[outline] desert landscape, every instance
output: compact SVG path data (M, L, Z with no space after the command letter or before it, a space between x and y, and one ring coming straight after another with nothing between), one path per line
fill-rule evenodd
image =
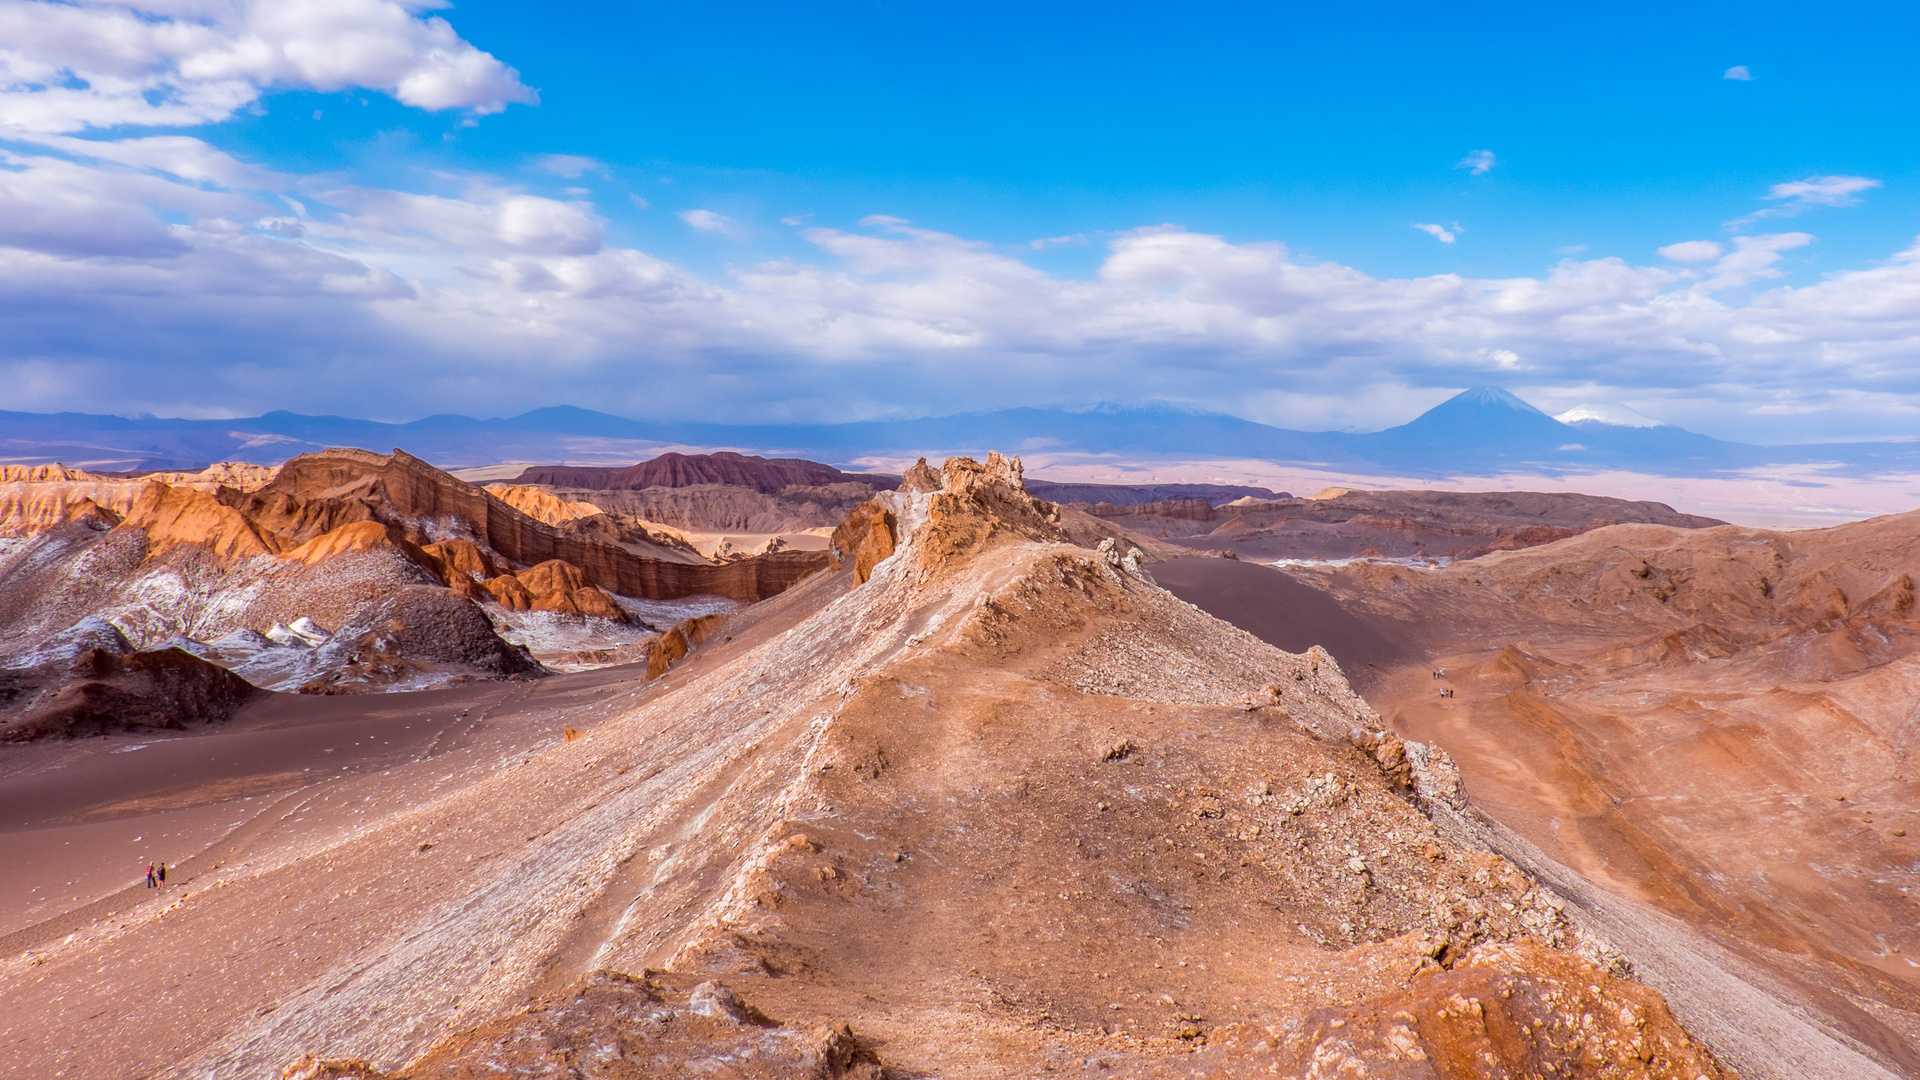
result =
M1274 4L514 3L447 0L0 0L0 1080L1920 1080L1920 430L1920 173L1911 6Z
M17 872L6 877L0 1041L11 1075L252 1077L1249 1075L1777 1077L1913 1075L1920 1008L1911 961L1914 793L1905 780L1915 622L1911 516L1788 535L1728 525L1652 503L1552 494L1093 488L1028 479L1017 458L923 460L900 475L848 473L801 459L674 454L625 469L535 468L480 487L405 454L328 449L280 465L110 476L42 465L0 476L0 834Z

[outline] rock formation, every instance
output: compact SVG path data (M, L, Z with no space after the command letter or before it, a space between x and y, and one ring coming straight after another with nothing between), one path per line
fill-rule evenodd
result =
M799 459L774 459L726 452L692 455L669 453L624 469L557 466L538 466L527 469L512 483L592 490L639 490L649 488L678 488L710 484L742 487L768 494L779 494L791 487L817 487L848 483L864 484L870 487L891 486L894 478L867 474L848 474L825 464Z
M502 641L483 612L472 601L436 587L414 586L402 589L370 606L320 646L313 666L325 673L299 687L302 693L338 693L387 688L426 681L442 686L447 681L437 675L491 678L541 675L544 671L525 650Z
M1200 497L1127 504L1106 502L1074 504L1090 514L1191 549L1227 549L1249 558L1352 558L1370 552L1376 557L1404 558L1419 555L1460 559L1543 544L1613 524L1648 523L1701 529L1725 523L1713 519L1679 513L1665 505L1567 493L1400 491L1362 491L1337 487L1308 498L1243 498L1216 504Z
M175 647L136 652L115 627L91 618L45 643L20 665L0 671L0 742L21 742L50 737L70 738L141 729L179 730L226 721L260 691L239 676Z
M437 522L520 567L561 559L579 569L586 582L619 595L660 599L699 594L721 595L748 602L772 595L825 563L821 556L806 552L783 553L752 562L715 566L637 556L617 544L571 534L534 519L484 492L401 452L381 456L347 449L299 456L284 464L272 485L234 499L235 507L278 537L282 546L300 543L351 521L378 520L401 527L415 543L429 543L428 523Z
M0 548L0 663L86 615L108 618L141 645L171 644L290 689L305 685L414 687L436 673L447 678L484 677L500 665L443 662L423 653L418 671L379 649L384 672L318 670L312 643L290 641L260 645L232 636L314 617L330 625L354 624L375 605L412 586L441 585L453 600L489 604L503 634L566 655L637 644L652 631L623 605L690 598L697 611L711 609L711 596L747 604L777 593L828 563L825 552L783 551L714 564L683 540L619 514L594 512L549 525L408 455L341 450L298 456L276 471L210 470L174 485L153 479L104 478L61 468L10 469L0 485L0 533L25 538ZM564 631L552 620L515 618L517 613L585 620L602 631ZM664 624L682 613L648 608ZM402 637L402 648L424 645L424 638Z
M863 583L869 579L875 566L895 551L897 540L895 533L897 524L892 513L876 500L859 506L836 528L831 540L830 551L837 565L848 560L853 561L855 583Z

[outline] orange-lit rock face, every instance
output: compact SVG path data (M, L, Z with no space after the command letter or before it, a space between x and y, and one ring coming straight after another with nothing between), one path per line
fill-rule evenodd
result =
M176 545L192 545L206 549L218 557L239 558L273 554L280 548L280 537L264 536L247 517L219 501L215 495L188 488L175 488L156 483L148 485L127 511L120 527L145 531L151 554L159 554Z
M498 576L502 573L502 569L490 553L470 540L455 538L426 545L421 549L436 559L448 569L470 579L483 580Z
M658 599L710 593L748 602L774 594L826 563L821 553L789 552L718 566L635 555L612 540L553 527L406 454L380 455L338 449L291 459L268 487L235 500L244 509L261 517L275 532L301 536L318 529L321 533L348 521L379 519L405 527L412 543L427 545L427 536L413 532L427 521L457 521L467 540L516 566L529 567L559 559L577 568L585 584L619 595Z
M836 554L836 561L851 559L854 565L855 583L865 583L879 562L892 555L896 546L896 524L893 514L876 502L868 502L856 507L835 531L830 542L830 550Z
M392 548L446 581L452 571L483 580L559 559L577 569L582 581L558 593L542 588L552 610L613 616L618 608L605 593L656 599L711 593L748 603L774 594L827 563L821 552L786 552L714 566L687 552L655 542L685 543L614 523L582 528L578 519L551 525L403 453L380 455L354 450L332 450L295 458L269 476L232 477L214 470L177 485L148 481L106 481L71 471L13 470L0 481L0 535L30 535L78 518L144 532L152 557L186 544L227 560L279 554L313 565L339 553ZM246 487L220 486L219 477L247 480ZM600 591L574 601L569 597L584 588Z

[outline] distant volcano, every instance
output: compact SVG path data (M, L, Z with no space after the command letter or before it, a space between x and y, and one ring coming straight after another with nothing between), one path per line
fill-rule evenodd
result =
M1125 458L1250 459L1352 471L1390 470L1400 475L1442 477L1510 471L1552 475L1621 470L1669 476L1712 476L1755 467L1814 463L1845 473L1920 472L1920 444L1884 442L1772 446L1727 442L1656 422L1615 406L1576 408L1556 419L1502 387L1477 387L1461 392L1406 424L1371 433L1294 430L1161 402L1087 409L1021 408L913 419L824 424L730 425L678 420L633 420L571 407L542 408L503 420L444 415L398 424L278 412L251 419L191 420L0 412L0 465L64 463L93 470L196 469L218 460L273 464L301 452L327 447L400 448L447 469L512 463L620 470L668 451L705 447L760 452L777 459L809 458L822 476L871 455L905 459L985 452L990 448L1113 455Z

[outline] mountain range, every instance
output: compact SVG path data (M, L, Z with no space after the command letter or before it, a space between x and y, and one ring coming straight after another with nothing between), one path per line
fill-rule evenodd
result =
M1707 476L1760 466L1816 463L1860 473L1920 470L1920 443L1887 442L1769 446L1723 441L1668 425L1610 422L1580 410L1558 420L1504 389L1485 387L1466 390L1405 424L1372 433L1298 431L1164 404L1066 409L1021 408L907 420L879 420L823 425L731 425L685 421L633 420L570 406L546 407L498 420L439 414L403 424L277 411L253 418L205 420L0 412L0 464L68 463L99 471L197 468L220 460L274 464L301 452L339 446L402 450L452 469L519 461L623 465L667 447L726 447L845 463L863 455L978 453L995 448L1024 452L1067 451L1161 457L1253 459L1418 477L1514 472L1559 475L1617 469L1671 476Z

